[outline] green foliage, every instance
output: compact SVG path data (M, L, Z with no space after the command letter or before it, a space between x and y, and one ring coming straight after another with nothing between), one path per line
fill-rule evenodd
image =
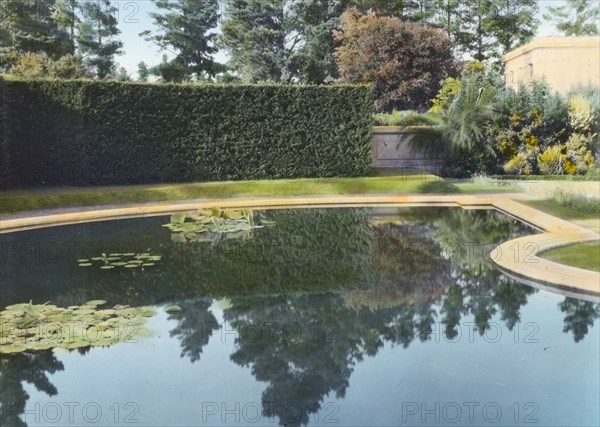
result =
M600 199L587 197L581 195L568 192L559 189L555 191L553 198L558 205L569 207L583 213L595 214L600 216Z
M180 0L170 1L152 0L155 6L161 13L150 13L155 25L160 29L154 32L144 31L140 35L145 36L146 40L154 42L162 49L167 49L175 54L175 62L181 66L185 80L190 80L194 75L198 77L206 74L213 77L220 70L219 64L215 63L213 57L217 50L215 43L217 35L213 30L216 28L219 17L219 5L217 0ZM165 81L182 81L180 79Z
M40 53L32 53L23 55L18 58L10 68L10 73L14 75L29 78L44 77L48 75L48 65L49 59L46 53L42 52Z
M0 5L0 58L11 52L21 54L43 52L55 60L64 55L74 53L73 46L69 39L67 32L63 30L53 17L56 0L37 1L33 0L1 0Z
M599 34L600 9L596 0L567 0L565 4L558 6L548 6L549 13L544 15L544 19L552 21L557 29L562 32L566 36L591 36Z
M545 82L520 85L517 91L510 89L501 92L497 102L499 114L494 122L489 125L488 134L505 172L514 173L536 174L540 172L545 173L564 173L571 165L570 161L564 157L564 147L571 129L568 118L568 106L563 96L551 90ZM560 148L548 150L556 145Z
M161 261L162 256L145 253L125 252L127 253L103 253L99 256L87 258L82 258L77 260L79 267L90 267L96 265L103 270L111 270L119 267L128 268L141 268L154 266L157 262Z
M115 77L115 80L123 82L131 81L132 80L127 71L124 67L119 67L119 68Z
M424 183L420 185L418 190L420 193L431 194L445 194L460 193L461 191L457 186L447 181L443 180L437 181L429 181Z
M398 111L394 109L391 114L374 114L373 117L375 126L430 126L439 125L441 122L441 118L437 115L426 113L421 113L413 111Z
M431 102L432 106L429 111L431 113L440 113L448 109L451 103L461 91L462 85L460 80L453 77L447 77L443 82L439 92L436 96Z
M55 171L51 184L92 185L219 180L351 176L365 176L371 167L372 97L368 86L291 86L275 85L253 86L231 85L157 85L94 81L25 80L12 78L1 80L6 126L12 137L4 139L2 147L3 184L7 186L40 185L25 169L25 165L33 164L42 171Z
M39 53L31 53L15 56L10 69L10 74L22 77L29 78L48 77L55 78L70 79L81 78L85 76L85 71L79 58L73 55L65 55L56 60L51 59L44 51Z
M84 2L82 5L84 19L80 22L77 42L80 53L84 58L84 63L93 70L94 73L98 78L103 79L115 73L115 55L121 53L123 43L116 38L120 34L120 30L117 25L117 16L118 8L111 3L111 0L98 0L91 2Z
M236 0L226 2L227 12L221 25L222 35L219 40L219 45L228 52L230 57L229 65L238 72L243 81L250 83L265 82L291 82L295 80L308 83L322 83L338 77L333 52L334 44L331 36L342 10L342 2L338 0Z
M218 244L221 240L242 239L252 238L251 234L252 230L263 227L267 225L273 225L274 223L265 219L256 220L253 212L247 209L237 210L232 210L228 209L222 210L217 207L214 207L209 210L205 210L201 209L196 212L187 213L179 213L171 215L170 223L162 225L172 231L171 240L180 243L187 243L210 242L214 245Z
M497 114L496 101L497 89L483 76L477 73L462 77L460 81L460 90L441 114L441 125L429 128L416 130L410 142L413 150L436 156L444 155L448 159L444 172L444 176L461 177L468 177L475 173L485 172L493 161L495 156L488 139L488 127L495 119Z
M150 73L148 68L145 62L141 61L138 65L138 80L142 82L146 82L148 79Z

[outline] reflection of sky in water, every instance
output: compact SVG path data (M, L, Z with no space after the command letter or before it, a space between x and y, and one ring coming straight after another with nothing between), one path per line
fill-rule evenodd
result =
M357 363L351 375L345 398L337 399L333 391L321 401L321 411L310 415L310 425L336 420L338 425L444 425L457 416L456 406L462 409L458 424L491 425L483 416L484 406L489 420L496 418L497 407L503 411L498 425L526 424L537 419L537 425L598 425L599 371L599 329L596 323L581 342L575 344L571 333L563 333L564 316L557 307L564 297L541 291L530 296L528 304L521 309L521 323L514 327L520 333L508 330L498 314L491 319L492 329L483 337L476 331L469 337L471 315L463 316L460 323L461 337L451 344L435 326L430 340L422 344L417 338L406 349L388 342L375 355ZM250 369L236 364L229 357L234 350L236 334L229 326L213 334L199 361L191 364L188 357L181 358L179 341L168 334L177 324L162 312L149 323L157 335L134 344L122 344L106 349L93 349L86 355L58 353L66 369L49 377L60 393L51 398L27 385L26 390L31 395L25 416L29 425L35 425L36 403L53 417L52 405L63 405L63 417L57 424L69 424L65 402L79 402L73 425L85 424L81 410L86 403L94 402L104 411L99 425L114 425L115 403L120 404L121 425L126 415L138 410L130 420L139 420L139 425L220 425L223 417L227 425L277 425L279 420L256 416L256 410L262 406L261 395L267 384L255 380ZM223 326L223 311L214 302L210 308L219 323ZM95 408L89 407L87 417L95 418ZM469 423L469 407L473 408L474 423ZM128 401L139 406L123 409ZM292 412L296 403L287 402ZM538 343L526 343L528 337Z

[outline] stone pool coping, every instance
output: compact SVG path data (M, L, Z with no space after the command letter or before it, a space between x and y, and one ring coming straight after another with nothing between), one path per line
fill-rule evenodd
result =
M342 207L429 206L457 206L466 209L477 209L494 208L540 230L539 234L520 237L501 244L491 251L490 258L500 268L510 275L520 279L530 285L540 284L541 288L548 288L561 292L574 292L600 296L600 273L573 267L540 258L538 254L554 248L580 243L600 240L600 234L520 203L514 199L528 199L523 194L443 195L412 195L321 196L282 198L216 199L171 203L165 203L96 208L74 212L51 213L46 215L16 217L0 220L0 234L45 227L141 216L156 216L178 211L185 211L216 206L227 208L283 209L288 208Z

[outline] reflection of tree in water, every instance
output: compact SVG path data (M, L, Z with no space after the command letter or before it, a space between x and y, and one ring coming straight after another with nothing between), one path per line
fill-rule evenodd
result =
M64 366L56 358L51 350L40 352L0 356L0 421L2 426L26 426L19 416L24 413L26 403L29 397L23 386L25 382L33 385L38 391L43 392L50 396L55 396L58 392L54 385L49 381L47 375L64 370Z
M361 310L357 311L344 305L342 297L338 295L302 295L294 296L234 298L231 307L225 313L225 317L239 333L236 342L236 350L230 358L236 363L250 368L257 380L269 383L262 395L263 416L268 417L277 417L281 425L299 425L309 423L310 415L320 410L324 398L332 393L338 398L344 398L355 364L365 357L375 355L383 345L386 337L394 334L390 325L394 319L397 309Z
M575 342L581 341L587 334L589 329L600 316L600 304L567 297L559 305L561 312L566 313L564 320L565 324L563 330L564 333L572 332Z
M490 321L498 309L509 330L513 329L520 319L520 308L527 303L527 296L536 292L535 289L518 284L504 276L493 264L489 258L489 254L498 244L531 230L514 219L491 210L466 210L447 209L442 211L438 210L425 211L425 216L434 226L433 239L442 247L444 252L452 261L452 274L461 290L456 287L450 289L447 297L450 301L444 301L446 332L456 337L457 332L455 328L459 321L461 313L469 313L473 315L479 333L483 335L490 326ZM464 300L464 310L459 310L457 306L460 300Z
M212 333L220 328L217 320L210 310L211 302L204 300L195 300L193 301L188 301L178 304L181 310L169 315L169 319L173 319L178 321L178 325L170 332L170 336L179 338L181 342L182 352L181 357L188 356L192 362L199 361L203 348L208 343Z

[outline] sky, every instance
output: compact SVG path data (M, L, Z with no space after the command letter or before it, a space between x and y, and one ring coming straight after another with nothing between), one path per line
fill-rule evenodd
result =
M154 44L146 41L138 34L143 31L154 28L153 21L149 14L157 11L151 0L113 0L114 5L118 8L118 19L121 32L120 37L124 44L124 53L116 58L119 65L124 67L132 77L137 78L137 64L143 60L149 66L159 64L164 53L172 57L169 51L162 51ZM566 0L538 0L539 10L537 17L542 23L537 32L538 36L558 35L552 24L543 20L543 15L549 6L556 6L564 4ZM217 61L226 63L227 59L225 52L219 52L216 57Z

